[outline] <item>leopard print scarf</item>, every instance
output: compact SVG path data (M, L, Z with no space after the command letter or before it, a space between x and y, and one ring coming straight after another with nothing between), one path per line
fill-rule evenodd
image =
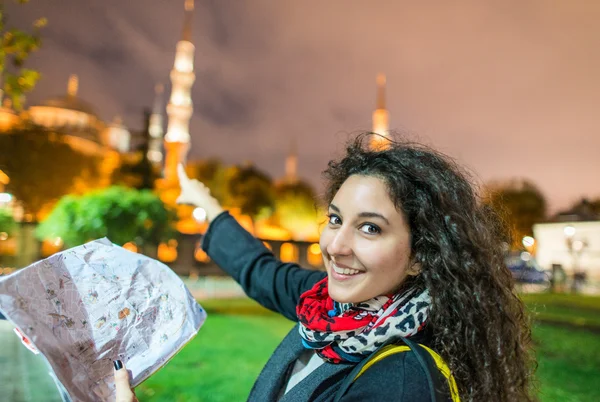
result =
M335 302L328 296L327 278L324 278L311 289L302 294L297 309L297 315L300 323L299 330L305 348L314 349L324 359L332 363L359 362L391 338L410 337L424 328L428 315L431 300L427 290L420 291L413 286L392 295L376 297L365 302L353 304Z

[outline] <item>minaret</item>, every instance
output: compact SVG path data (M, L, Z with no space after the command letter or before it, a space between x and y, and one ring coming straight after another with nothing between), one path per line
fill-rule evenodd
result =
M296 147L296 143L293 139L291 146L291 150L289 154L286 159L285 168L285 183L295 184L298 180L297 169L298 161Z
M193 64L195 47L191 41L191 26L194 7L194 0L185 0L185 19L182 39L178 42L174 65L170 75L172 86L171 96L167 106L168 124L164 142L166 152L164 176L167 182L177 183L177 164L186 162L186 157L190 147L189 123L193 110L190 92L195 79L194 68Z
M74 74L71 74L68 81L67 93L69 97L73 97L73 98L77 96L79 83L78 82L78 75Z
M370 146L374 149L379 148L386 141L385 138L389 138L389 114L386 108L385 99L385 92L386 78L384 74L378 74L377 79L377 98L376 109L373 113L372 117L373 125L373 132L380 135L380 136L372 136Z
M163 129L163 102L162 98L164 87L162 84L157 84L155 88L155 97L152 114L150 115L149 130L150 138L148 146L148 159L154 164L162 163L163 157L162 147L164 130Z

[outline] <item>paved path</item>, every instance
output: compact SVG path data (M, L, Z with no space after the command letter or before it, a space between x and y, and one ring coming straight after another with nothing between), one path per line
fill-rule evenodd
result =
M0 401L5 402L62 402L53 380L48 374L49 368L39 355L34 354L24 347L13 331L13 326L5 320L0 320Z

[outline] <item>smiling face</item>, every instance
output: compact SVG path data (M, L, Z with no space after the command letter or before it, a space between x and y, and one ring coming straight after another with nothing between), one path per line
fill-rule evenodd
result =
M334 300L345 303L357 303L379 296L395 292L409 274L414 276L418 271L418 266L410 264L411 250L411 237L409 227L402 213L398 211L389 196L385 183L378 177L354 175L348 178L339 189L329 206L329 222L321 233L320 244L328 277L329 296Z

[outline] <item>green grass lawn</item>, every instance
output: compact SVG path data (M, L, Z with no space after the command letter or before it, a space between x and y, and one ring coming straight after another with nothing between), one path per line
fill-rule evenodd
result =
M245 400L259 372L279 342L294 324L246 299L220 301L210 300L200 302L208 312L209 318L199 333L168 365L137 388L136 392L141 401L241 401ZM541 312L552 312L551 317L553 321L573 323L579 327L567 328L538 322L533 329L539 366L537 374L540 384L540 401L600 401L600 388L596 384L600 371L600 335L580 327L583 323L597 324L600 313L600 298L589 298L578 296L567 296L529 295L524 297L530 309L537 313L536 319L543 318Z
M241 300L207 301L201 303L208 313L208 319L195 338L161 370L137 388L136 393L141 401L171 401L175 402L224 401L245 401L253 384L270 355L281 340L293 326L292 322L261 307L252 301L241 298Z
M527 305L534 318L538 320L569 324L575 326L581 326L594 329L600 332L600 297L594 296L587 296L568 294L561 294L541 293L523 295L523 299Z

